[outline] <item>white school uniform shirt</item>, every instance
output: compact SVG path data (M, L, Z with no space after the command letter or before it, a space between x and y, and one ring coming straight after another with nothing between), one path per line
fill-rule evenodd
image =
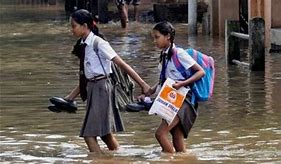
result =
M98 75L104 75L104 71L101 65L98 57L94 49L93 45L94 41L98 36L94 35L91 31L84 42L82 39L81 44L86 43L85 51L84 68L85 75L87 79L90 79ZM100 39L97 45L98 51L98 53L102 62L102 64L105 70L106 74L112 73L111 65L111 61L115 56L116 58L117 54L110 45L107 41Z
M171 60L167 60L166 58L166 65L167 63L165 75L166 79L168 77L176 81L180 81L185 80L185 76L184 78L182 75L177 69L171 58ZM184 49L176 47L177 51L178 58L180 62L184 67L187 70L191 68L196 62L191 56L187 54L187 53ZM162 63L159 63L158 68L161 74L162 67ZM168 48L163 52L167 54L169 50L169 48ZM173 48L175 48L175 44L173 44Z

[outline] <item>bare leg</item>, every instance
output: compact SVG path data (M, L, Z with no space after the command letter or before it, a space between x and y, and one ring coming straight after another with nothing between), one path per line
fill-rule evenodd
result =
M84 139L87 145L90 152L100 152L98 153L102 152L99 145L98 146L97 138L95 137L84 137Z
M140 21L138 20L139 14L138 9L138 5L134 5L134 21Z
M167 135L171 129L172 129L179 123L179 119L177 115L170 125L169 126L165 120L162 120L161 124L160 125L156 131L155 136L162 148L162 151L165 152L170 153L174 153L174 149L172 144L169 140Z
M184 134L182 128L180 124L177 124L171 131L173 142L174 147L177 153L178 152L185 152L184 136Z
M118 6L118 9L120 14L121 26L122 28L126 28L127 27L128 19L128 13L127 9L125 5L122 5Z
M125 7L126 19L126 25L128 25L129 19L129 6L130 5L126 4L123 6Z
M119 145L116 139L113 135L112 133L109 134L101 137L101 138L106 144L109 150L117 150L119 146Z

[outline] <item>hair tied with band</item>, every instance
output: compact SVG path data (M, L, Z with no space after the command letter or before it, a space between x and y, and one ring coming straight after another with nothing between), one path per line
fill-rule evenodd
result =
M96 28L96 21L93 20L92 24L94 28L95 26Z

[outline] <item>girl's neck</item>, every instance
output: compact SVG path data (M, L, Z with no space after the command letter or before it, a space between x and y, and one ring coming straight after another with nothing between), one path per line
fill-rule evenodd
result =
M166 51L167 50L171 47L171 43L168 44L168 46L167 44L163 50Z
M89 30L88 29L82 37L83 41L85 41L88 36L89 35L91 31Z

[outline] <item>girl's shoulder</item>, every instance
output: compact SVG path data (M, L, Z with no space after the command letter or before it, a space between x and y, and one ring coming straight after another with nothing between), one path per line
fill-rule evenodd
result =
M184 55L182 54L187 55L187 53L184 49L180 47L176 47L177 53L178 54Z
M97 48L97 47L101 48L105 46L108 46L109 44L107 41L100 37L96 35L94 35L93 38L93 46Z
M186 50L180 47L176 47L177 49L177 56L180 62L181 60L181 63L190 63L188 64L193 65L195 62L195 60L188 54Z
M188 58L189 60L190 55L188 55L188 54L185 49L184 49L180 47L176 47L178 57L181 58Z
M99 43L103 43L108 42L106 41L102 38L96 35L93 36L93 41Z

